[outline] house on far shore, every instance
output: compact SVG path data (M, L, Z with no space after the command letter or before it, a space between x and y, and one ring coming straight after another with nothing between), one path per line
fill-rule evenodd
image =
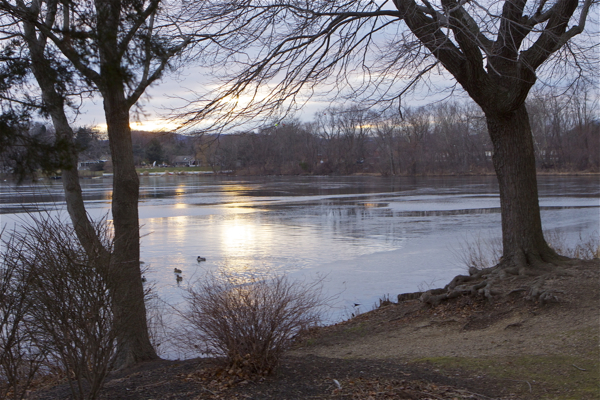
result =
M189 167L198 165L196 160L195 157L191 156L176 156L173 160L171 164L175 167L180 167L185 166Z
M78 164L78 170L102 171L107 161L106 159L102 159L98 160L94 160L80 161Z

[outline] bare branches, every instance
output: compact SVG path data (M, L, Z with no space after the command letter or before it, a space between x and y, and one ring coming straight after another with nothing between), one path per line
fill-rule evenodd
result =
M119 31L118 42L114 44L115 57L128 60L122 66L124 74L133 86L129 94L132 104L139 99L147 87L160 78L172 59L192 43L189 26L180 26L183 18L178 14L179 8L167 13L164 8L160 8L161 0L152 0L141 10L123 10L123 14L115 19ZM29 6L19 0L12 3L8 0L1 0L0 9L25 24L33 35L38 34L40 41L50 40L89 83L93 83L98 88L103 88L103 80L98 65L102 56L98 51L95 29L92 25L95 9L89 4L66 3L52 0L34 2ZM106 24L109 20L100 18L99 25ZM135 81L136 72L139 68L139 81ZM55 20L59 13L62 17L61 21ZM102 9L106 9L106 3L102 2ZM57 27L57 22L62 22L62 27ZM101 33L108 29L100 29ZM142 47L143 51L135 50Z
M31 288L28 283L32 277L30 272L25 270L16 261L23 255L24 245L11 236L7 240L2 229L0 236L6 249L0 256L0 397L5 398L20 399L24 398L30 385L43 361L46 354L45 350L32 345L33 337L25 325L26 319L31 307L31 303L29 299Z
M203 124L221 128L226 123L238 124L261 115L284 114L305 103L318 91L334 97L358 97L369 102L389 101L425 76L419 73L436 58L482 107L505 102L508 110L523 100L534 81L536 68L568 41L583 30L592 1L584 0L577 15L572 7L566 9L559 4L577 3L577 0L555 0L548 8L548 1L509 0L505 1L445 0L436 1L397 0L393 3L396 9L384 9L391 4L360 1L331 2L322 0L310 2L257 0L232 2L223 5L219 2L204 2L197 12L203 24L202 39L207 41L205 49L212 66L227 65L227 71L218 84L218 89L193 102L179 114L185 127ZM568 30L556 31L559 13L567 20L578 18L580 24ZM515 88L510 96L502 94L501 85ZM481 89L486 87L491 89L485 94Z
M529 49L523 52L521 57L523 67L535 70L555 52L566 43L566 41L580 32L579 26L573 28L565 35L568 25L569 20L575 11L578 4L577 0L558 0L554 7L554 11L549 18L545 28L542 32L539 37ZM582 17L586 16L590 6L586 4L582 13ZM592 3L588 0L586 0L586 3Z
M62 223L59 218L47 215L39 217L30 215L34 223L23 227L24 231L12 232L0 265L0 297L4 300L0 309L2 320L0 327L0 343L4 346L0 358L0 394L2 390L2 375L6 375L17 399L21 386L33 377L42 360L60 364L67 374L74 398L95 399L100 389L115 353L116 343L116 333L113 321L113 304L112 293L108 287L108 259L99 253L96 257L87 254L76 237L73 228ZM103 244L110 250L112 238L105 221L99 221L94 227ZM19 368L27 372L26 376L18 376Z
M266 276L252 275L245 277L236 276L223 272L218 275L209 275L188 290L189 309L184 315L189 325L185 340L195 347L201 346L206 353L224 357L230 374L266 375L272 372L283 353L297 335L319 323L325 299L321 295L321 280L311 283L294 282L284 276Z
M128 96L127 102L132 106L138 101L140 97L150 85L162 77L162 75L165 69L169 64L170 60L177 54L181 52L184 48L190 44L192 40L191 38L187 38L180 44L172 48L162 55L159 65L155 69L149 77L148 74L150 67L151 57L147 59L142 78L135 89Z

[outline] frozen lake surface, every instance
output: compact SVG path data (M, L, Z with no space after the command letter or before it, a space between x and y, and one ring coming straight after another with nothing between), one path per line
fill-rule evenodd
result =
M331 321L339 320L355 312L354 304L359 304L360 311L370 310L380 297L445 285L455 275L467 271L453 253L464 241L477 236L500 237L500 214L496 177L385 178L379 177L251 177L173 176L141 177L140 221L142 226L142 259L148 269L145 275L148 281L154 283L161 298L172 304L180 303L183 287L201 277L206 270L223 269L233 273L243 273L249 270L285 272L294 278L310 279L326 274L325 287L328 294L340 294L332 309ZM571 242L598 231L600 222L600 185L598 176L571 177L542 177L538 178L544 230L559 230ZM65 208L60 180L17 187L6 184L0 185L0 223L10 228L26 219L25 210L43 209L58 210ZM104 178L81 181L91 216L99 217L109 212L112 180ZM183 281L178 284L173 273L174 267L183 270ZM197 256L207 257L207 262L197 263Z

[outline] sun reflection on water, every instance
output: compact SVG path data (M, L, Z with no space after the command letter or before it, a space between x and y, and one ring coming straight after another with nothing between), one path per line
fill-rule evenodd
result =
M229 273L240 274L247 272L249 268L254 269L256 266L249 264L258 258L257 256L268 254L276 240L273 233L268 224L262 225L253 220L248 218L243 215L236 215L231 218L227 219L222 223L219 233L220 240L218 241L221 253L224 259L224 262L221 268Z

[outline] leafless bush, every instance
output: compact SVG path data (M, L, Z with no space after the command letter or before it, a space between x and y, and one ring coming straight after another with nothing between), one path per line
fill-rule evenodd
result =
M388 306L394 304L394 303L390 298L389 294L385 294L379 298L377 302L373 305L372 310L374 310Z
M108 283L108 269L110 260L103 256L87 254L78 240L72 227L65 224L57 217L46 215L35 217L30 215L34 222L24 226L22 231L13 233L13 240L19 248L16 261L27 277L27 297L29 305L24 321L31 336L30 346L45 349L49 362L58 362L65 371L74 397L92 399L96 397L102 385L115 352L116 333L113 324L113 305ZM95 224L97 234L106 248L110 250L112 241L105 220Z
M224 272L207 274L206 278L188 289L189 309L183 314L189 324L188 333L192 345L203 348L206 354L225 357L227 364L227 371L232 374L261 375L269 374L277 364L284 351L296 335L302 331L316 325L320 322L325 301L322 295L322 279L310 283L293 281L283 275L263 277L253 274L241 278Z
M502 243L501 238L484 238L481 234L477 234L476 236L464 238L459 244L458 248L451 250L458 262L465 265L469 268L473 267L479 269L489 268L498 263L502 255Z
M32 339L25 323L25 318L30 308L28 280L30 280L29 274L21 269L17 261L21 253L22 247L11 238L2 242L5 249L0 256L0 398L23 399L46 355L43 350L32 344ZM1 241L3 232L0 232Z
M168 324L165 318L167 316L168 308L165 302L160 299L151 288L145 290L145 298L147 314L147 324L150 341L156 352L160 357L168 351L169 343L169 332Z
M572 258L576 258L584 260L591 260L595 258L600 258L600 237L598 232L594 232L588 236L585 237L580 234L577 242L570 246L565 234L559 230L545 231L544 234L545 238L550 247L560 254Z

